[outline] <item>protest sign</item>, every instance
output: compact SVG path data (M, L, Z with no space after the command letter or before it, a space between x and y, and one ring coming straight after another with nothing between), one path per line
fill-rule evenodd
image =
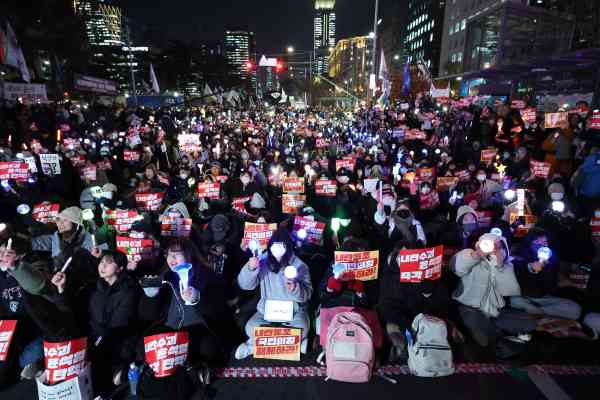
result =
M566 112L560 112L556 113L546 113L545 116L545 123L544 125L545 129L556 128L561 126L567 123L568 121L568 113Z
M128 232L133 224L137 221L142 218L137 211L123 210L106 210L106 223L118 231L123 233Z
M300 361L301 333L301 329L297 328L277 327L256 327L254 331L254 358L272 359L294 361Z
M51 176L56 175L60 175L61 173L60 159L58 154L39 154L42 171L45 175Z
M537 109L535 108L527 108L523 110L522 109L521 113L523 121L529 124L534 124L537 120Z
M70 379L80 374L85 369L87 340L84 336L84 338L76 339L62 342L54 343L43 341L44 358L46 371L46 379L49 384L56 383Z
M324 148L328 146L327 140L324 138L317 138L316 141L316 147L319 148Z
M248 197L244 197L234 198L232 201L232 208L236 211L242 214L248 214L247 209L246 211L245 203L250 201L252 197L246 196Z
M353 171L355 167L356 163L356 158L354 157L345 157L340 160L336 160L336 171L337 171L343 168L350 170L348 171Z
M97 167L94 165L86 167L85 167L81 169L81 175L82 179L88 180L91 181L96 181L97 179Z
M145 360L154 372L155 378L161 378L173 375L178 367L184 365L187 359L189 346L189 338L187 332L173 332L144 337Z
M522 100L513 100L511 103L511 108L520 110L525 109L526 106L526 102Z
M531 160L530 161L530 170L532 174L536 177L546 179L548 178L551 166L551 164L546 162L542 162Z
M35 157L31 156L32 157L24 157L23 159L28 165L29 170L31 174L34 174L38 172L37 169L37 167Z
M600 110L594 110L592 116L590 124L590 129L599 130L600 130Z
M8 162L0 162L0 180L9 180L13 179L19 181L27 181L30 175L29 170L29 166L26 162L16 161L12 161Z
M277 228L277 224L258 224L246 222L244 229L244 235L242 241L244 247L247 247L249 242L252 240L256 240L259 244L261 249L264 250L266 249L269 241L273 234Z
M221 184L218 182L205 182L203 183L199 183L197 187L198 197L202 198L206 198L214 200L218 200L220 197L220 188Z
M399 255L400 282L407 283L418 283L424 280L435 280L441 277L443 252L443 246L437 246L435 247L420 249L408 249L400 250Z
M154 242L152 239L143 239L121 236L117 236L116 241L116 249L127 256L128 261L137 262L142 261L140 260L150 258L153 256Z
M136 162L140 160L140 152L131 150L124 150L123 154L124 158L124 161L132 162Z
M320 179L315 182L315 191L316 195L328 197L335 197L337 193L337 182L334 180Z
M488 163L488 164L493 162L495 158L497 153L497 149L493 148L487 148L489 149L485 149L481 150L480 161L484 163Z
M516 213L511 212L509 215L509 222L511 225L519 218L523 218L524 224L522 225L518 225L514 233L514 237L521 238L526 236L530 229L534 227L537 221L537 217L534 215L527 214L520 216Z
M160 218L161 224L161 236L166 237L189 237L191 231L192 225L192 218L181 218L164 215Z
M435 169L433 168L417 168L416 172L416 176L417 176L419 182L432 182L435 177Z
M437 177L436 184L436 188L438 192L448 191L458 183L459 179L458 177Z
M6 360L14 332L16 328L17 320L0 320L0 361L6 361Z
M156 211L160 209L165 193L163 192L156 193L136 193L135 198L136 204L138 209L148 211Z
M37 204L33 206L32 214L32 218L37 221L44 224L50 223L55 221L55 219L59 213L60 208L60 204L57 203L53 204L49 202L42 202L44 203Z
M354 279L363 281L374 280L378 278L379 256L379 251L349 252L335 251L335 262L344 265L345 269L344 274Z
M305 205L306 199L306 195L292 194L282 194L282 213L287 214L295 214Z
M304 193L304 177L285 177L283 184L283 193L293 193L300 194Z
M197 134L179 134L178 137L179 148L180 148L182 152L188 153L192 153L198 151L199 151L201 143L200 140L200 136Z
M320 245L322 241L322 238L325 227L325 223L312 220L306 217L296 216L294 222L293 232L297 236L299 230L304 229L307 235L305 240L309 243L317 245Z
M600 241L600 216L595 215L591 218L590 222L591 234L592 240L596 242Z

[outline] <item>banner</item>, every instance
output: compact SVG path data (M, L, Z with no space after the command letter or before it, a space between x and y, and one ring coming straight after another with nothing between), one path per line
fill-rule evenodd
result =
M348 171L353 171L355 167L356 162L356 158L354 157L345 157L340 160L336 160L336 171L337 171L343 168L350 170Z
M111 226L119 232L124 233L129 231L131 227L140 217L137 211L121 210L106 210L106 223Z
M136 193L135 198L136 204L138 209L148 211L155 211L159 210L162 205L163 197L164 199L165 193L163 192L159 192L157 193Z
M141 239L122 236L117 236L116 241L116 249L127 256L128 261L134 262L138 262L144 259L153 257L154 243L153 239Z
M335 197L337 193L337 181L333 180L320 179L315 182L315 191L316 195L330 197Z
M117 95L119 92L118 84L114 81L96 78L94 77L76 74L74 76L74 87L76 90L96 93L102 94Z
M438 192L448 191L458 183L459 179L458 177L437 177L436 182L436 188Z
M29 166L26 162L16 161L11 161L9 162L0 162L0 180L8 180L13 179L19 181L26 181L29 177Z
M497 153L497 149L493 148L491 148L487 149L481 150L480 161L484 163L491 163L493 162L495 158Z
M535 160L530 160L530 169L532 174L536 177L546 179L548 178L551 166L551 164L550 163L534 161Z
M14 332L16 328L17 320L0 320L0 361L6 361L6 360Z
M220 198L220 182L206 182L204 183L199 183L197 187L198 197L202 198L206 198L216 200Z
M145 361L152 369L156 378L167 377L173 375L178 367L184 365L187 359L189 344L188 332L173 332L144 337Z
M345 266L345 270L344 274L347 274L354 279L365 281L374 280L378 278L379 255L379 250L374 251L354 252L348 252L336 251L334 256L335 260L334 262Z
M46 379L49 384L61 382L75 377L85 369L86 350L87 344L86 337L58 343L43 342L45 367L46 371Z
M521 114L523 121L529 124L534 124L537 120L537 109L535 108L527 108L523 110L522 109Z
M304 193L304 177L298 177L296 178L292 177L286 177L283 182L283 193L291 193L300 194Z
M126 150L123 153L124 157L124 161L132 162L136 162L140 160L140 154L138 151Z
M568 122L568 113L566 112L560 112L556 113L546 113L545 116L545 123L544 125L545 129L556 128Z
M30 84L20 83L2 82L1 89L3 99L8 100L15 101L19 98L21 98L22 102L26 104L34 104L38 102L47 103L48 101L46 87L44 84Z
M435 280L441 277L442 269L443 245L430 248L409 250L408 249L399 251L400 282L407 283L418 283L424 280Z
M257 240L262 250L266 250L270 239L277 228L277 224L258 224L246 222L244 229L244 235L242 241L244 247L247 247L249 242L252 240Z
M167 215L160 217L161 225L161 236L166 237L189 237L191 231L192 225L192 218L181 218L166 216Z
M392 138L395 139L401 140L405 138L405 129L399 128L394 128L392 132Z
M42 171L45 175L51 176L56 175L60 175L61 173L60 159L58 154L39 154Z
M296 216L294 220L294 224L293 231L296 236L300 229L304 229L306 231L307 235L305 240L309 243L316 245L321 245L323 233L326 226L324 222L313 221L306 217Z
M53 204L49 202L44 202L33 206L32 217L35 220L41 223L46 224L52 222L54 222L59 213L60 209L60 203Z
M301 335L301 328L269 327L256 327L254 330L254 352L253 354L254 358L270 359L294 361L300 361Z
M304 207L306 200L306 195L290 194L282 194L282 213L287 214L296 214L300 209Z

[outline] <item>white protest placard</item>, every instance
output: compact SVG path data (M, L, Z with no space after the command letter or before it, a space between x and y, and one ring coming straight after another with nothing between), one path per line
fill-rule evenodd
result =
M271 322L289 322L293 320L293 309L294 304L292 301L280 300L266 300L265 307L265 320Z

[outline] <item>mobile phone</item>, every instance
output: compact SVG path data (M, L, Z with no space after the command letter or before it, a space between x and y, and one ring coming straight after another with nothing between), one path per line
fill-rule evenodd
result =
M140 279L140 284L142 288L156 288L161 287L163 282L162 278L157 276L152 276L154 277L144 277Z

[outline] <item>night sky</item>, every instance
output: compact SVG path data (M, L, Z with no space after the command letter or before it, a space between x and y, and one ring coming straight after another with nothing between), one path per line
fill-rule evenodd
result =
M259 53L280 53L289 45L294 45L297 50L309 50L312 46L313 14L314 0L162 0L158 1L148 0L128 0L123 2L128 13L136 23L148 23L153 25L167 37L196 43L205 41L214 42L223 42L225 29L229 27L246 27L255 32ZM372 30L374 6L374 0L336 0L337 24L337 39L366 34Z

